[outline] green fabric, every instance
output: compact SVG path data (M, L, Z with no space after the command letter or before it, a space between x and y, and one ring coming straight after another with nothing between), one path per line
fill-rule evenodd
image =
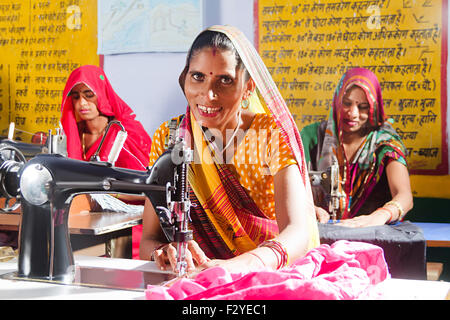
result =
M304 149L306 163L309 163L311 161L310 150L311 150L317 145L318 141L318 134L317 134L320 123L321 122L317 122L306 126L302 129L300 133Z

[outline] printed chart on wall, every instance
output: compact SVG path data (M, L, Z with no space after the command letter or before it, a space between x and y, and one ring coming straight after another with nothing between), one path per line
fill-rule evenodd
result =
M0 135L5 138L8 134L10 123L14 123L14 140L26 142L31 142L34 134L38 132L46 133L50 130L54 131L59 125L62 94L67 78L72 70L83 64L99 64L99 58L96 52L97 46L97 8L96 1L86 0L46 1L40 0L0 0Z
M98 0L98 54L118 54L134 52L187 52L192 41L202 29L203 0L141 0L137 1L121 0Z
M448 148L446 138L446 112L447 96L446 92L447 48L447 0L382 0L360 1L328 0L317 1L259 0L255 2L255 13L258 23L258 49L294 117L299 129L310 123L327 119L335 88L340 78L347 69L358 66L373 70L381 83L386 115L394 121L393 126L408 148L408 162L412 174L448 174Z

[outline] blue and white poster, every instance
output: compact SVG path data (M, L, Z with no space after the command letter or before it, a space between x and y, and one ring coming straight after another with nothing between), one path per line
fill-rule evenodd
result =
M202 29L202 0L98 0L98 54L115 54L139 52L186 52L196 36Z

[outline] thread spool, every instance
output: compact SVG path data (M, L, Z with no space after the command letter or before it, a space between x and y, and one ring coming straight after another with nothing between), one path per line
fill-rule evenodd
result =
M119 131L117 134L116 138L110 152L108 156L108 162L114 165L117 160L118 157L127 137L127 132L125 131Z
M15 123L13 122L11 122L9 126L8 137L9 140L13 140L15 127Z

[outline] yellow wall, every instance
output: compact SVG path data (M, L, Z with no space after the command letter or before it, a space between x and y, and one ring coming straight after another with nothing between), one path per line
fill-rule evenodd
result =
M443 85L447 77L445 65L447 56L446 38L447 34L447 9L442 0L418 1L356 0L339 1L335 0L306 0L302 1L280 0L258 0L258 8L259 52L293 115L299 129L310 123L327 119L336 85L346 69L357 66L366 67L376 74L382 87L386 115L395 120L393 127L401 137L409 152L408 161L409 169L421 174L410 176L414 197L450 198L450 179L447 168L442 165L448 158L446 143L447 125L443 110L447 108L447 88Z
M14 139L29 142L33 133L40 131L47 132L58 127L59 123L62 94L67 78L72 70L83 64L99 65L99 57L96 52L97 48L97 1L87 0L72 0L50 1L36 0L26 1L0 0L0 134L6 136L10 121L14 122L16 129Z
M414 197L433 198L439 198L450 199L450 175L440 175L436 176L432 175L411 175L411 185Z

